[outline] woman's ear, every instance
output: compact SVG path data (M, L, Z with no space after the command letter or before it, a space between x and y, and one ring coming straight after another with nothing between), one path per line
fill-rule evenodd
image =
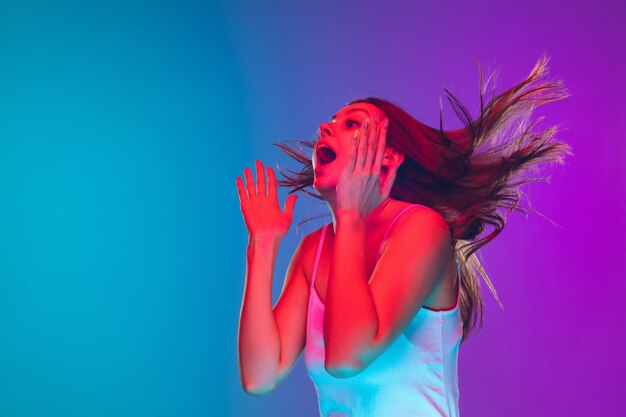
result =
M385 169L383 169L380 177L381 185L382 194L388 197L395 182L396 176L398 169L404 160L404 154L401 153L391 148L386 148L384 153L382 165Z
M404 155L401 153L393 149L394 148L387 147L384 152L384 158L383 156L382 166L387 167L394 167L396 168L400 166L404 160Z

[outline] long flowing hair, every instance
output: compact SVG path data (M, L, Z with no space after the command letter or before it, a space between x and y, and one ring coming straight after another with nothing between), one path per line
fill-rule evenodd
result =
M502 308L497 293L479 259L479 250L502 232L508 215L514 210L523 213L535 210L520 204L520 199L526 196L520 188L527 183L549 180L549 176L542 176L538 167L546 163L563 164L565 156L572 153L569 145L554 138L557 128L535 129L541 118L532 119L534 109L538 106L568 96L561 81L546 80L548 57L544 55L538 61L526 79L483 103L491 77L484 83L480 64L480 115L474 119L468 110L449 90L445 90L448 100L464 127L456 130L444 130L441 113L439 127L433 128L421 123L398 106L385 100L373 97L355 100L351 104L361 102L373 104L385 113L389 121L387 139L388 146L404 154L404 161L399 168L390 196L398 200L425 205L441 213L448 223L453 240L455 256L460 265L460 306L463 322L463 340L482 327L484 307L480 281L484 281ZM283 142L276 145L303 166L300 171L280 172L285 179L277 181L279 185L289 187L291 193L300 191L317 198L322 199L312 187L314 174L310 152L302 148L314 149L316 140L296 142L300 147L294 148Z

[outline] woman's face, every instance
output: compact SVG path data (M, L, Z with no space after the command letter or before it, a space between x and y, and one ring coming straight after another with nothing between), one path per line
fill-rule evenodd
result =
M369 117L371 125L373 123L374 113L378 113L378 119L381 123L386 117L379 108L369 103L356 103L345 107L335 114L330 122L322 123L319 129L319 138L314 147L312 160L314 171L314 181L313 186L316 191L323 195L323 191L335 190L337 182L346 164L351 144L354 139L355 131L361 127Z

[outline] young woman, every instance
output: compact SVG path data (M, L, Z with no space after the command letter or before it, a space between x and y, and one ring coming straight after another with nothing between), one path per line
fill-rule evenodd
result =
M250 394L263 394L273 389L289 372L304 349L306 367L317 389L321 416L458 416L457 358L459 345L482 320L482 298L478 284L481 276L498 299L475 253L501 231L506 221L498 209L519 210L520 186L542 178L521 174L543 162L560 162L569 151L565 143L553 140L554 128L535 133L530 116L535 106L566 96L560 83L545 81L547 58L543 57L524 81L482 105L483 85L480 117L474 121L464 107L448 92L451 104L464 123L464 128L450 132L425 126L394 104L375 98L354 101L320 126L317 140L303 143L313 149L312 157L281 144L281 148L304 165L301 171L277 183L314 195L307 187L312 187L331 209L332 222L304 237L296 249L287 272L283 290L274 308L271 293L274 265L279 245L291 225L296 196L289 196L282 212L277 201L275 172L256 162L256 182L249 168L237 182L241 208L249 234L246 279L239 329L239 352L242 386Z

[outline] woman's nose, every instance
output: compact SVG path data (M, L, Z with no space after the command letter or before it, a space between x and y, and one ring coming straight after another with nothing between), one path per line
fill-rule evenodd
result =
M319 128L320 132L320 137L322 138L328 136L330 136L332 133L332 129L329 123L322 123Z

